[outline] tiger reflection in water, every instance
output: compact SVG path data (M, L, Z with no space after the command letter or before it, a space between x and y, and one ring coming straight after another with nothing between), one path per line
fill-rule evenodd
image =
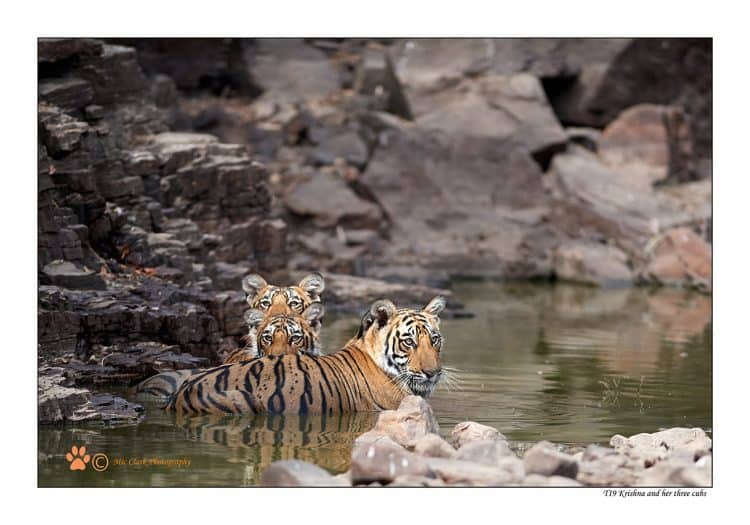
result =
M374 426L378 415L375 411L331 415L304 415L290 414L246 416L234 416L212 415L187 417L176 415L176 425L186 431L189 439L203 443L222 445L228 449L227 461L253 465L244 482L253 485L259 485L262 471L277 460L297 459L313 463L333 473L342 473L349 469L353 443L356 438Z

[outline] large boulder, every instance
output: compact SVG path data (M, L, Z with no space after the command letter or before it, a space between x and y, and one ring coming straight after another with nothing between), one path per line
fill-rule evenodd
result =
M692 161L693 151L689 125L683 111L678 107L662 106L651 104L641 104L627 109L604 129L598 141L598 153L603 162L631 183L648 191L655 183L665 181L668 177L677 181L686 181L692 179L693 173Z
M372 432L388 436L400 445L412 451L418 442L428 434L439 434L438 424L430 406L424 398L417 396L406 396L397 410L387 410L380 413L376 424Z
M578 463L573 456L566 454L555 449L551 443L544 441L535 445L525 452L523 459L526 474L537 474L545 476L563 476L575 479L578 473L579 467Z
M626 286L632 284L633 280L632 272L628 266L628 256L616 247L607 244L576 241L560 244L555 251L553 256L555 276L561 280L585 284L611 286Z
M426 267L434 272L446 270L455 275L516 276L515 267L529 267L524 276L536 272L531 260L520 252L525 238L542 225L548 200L542 184L542 171L523 148L510 142L487 137L471 137L421 129L403 122L378 117L373 127L378 130L379 144L358 183L378 201L392 223L392 241L384 252L391 264Z

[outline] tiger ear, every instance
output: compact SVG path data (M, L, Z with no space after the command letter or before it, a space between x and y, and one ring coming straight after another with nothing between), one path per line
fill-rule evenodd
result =
M444 309L446 305L446 301L444 297L440 296L436 296L424 307L423 311L431 314L436 316L440 314Z
M323 305L320 303L313 303L306 308L302 314L302 317L306 320L312 325L321 320L325 312Z
M370 315L374 324L376 322L379 328L383 328L386 324L388 320L396 311L396 306L389 300L385 299L381 299L372 304L370 311Z
M258 328L265 318L265 314L260 310L251 308L244 313L244 318L249 328L255 330Z
M242 280L242 284L243 290L247 293L249 298L255 296L257 292L267 285L266 279L257 274L251 274L246 277Z
M325 282L323 276L318 272L313 272L304 277L299 283L298 286L304 290L313 298L318 298L325 288Z

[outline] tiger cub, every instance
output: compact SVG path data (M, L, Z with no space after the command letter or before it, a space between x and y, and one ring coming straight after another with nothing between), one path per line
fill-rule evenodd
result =
M277 356L287 354L295 354L320 355L319 332L313 328L320 320L324 314L324 309L321 303L313 303L304 310L301 315L290 314L265 315L262 311L252 308L245 313L245 320L248 325L249 331L247 338L248 346L233 351L224 359L223 364L233 363L264 356Z
M233 351L224 359L223 364L238 363L259 357L301 354L308 355L320 355L319 333L311 327L318 322L325 312L321 303L312 303L301 315L293 314L265 315L260 310L251 309L246 312L245 319L249 327L248 342L247 346ZM185 380L197 374L205 372L206 369L164 371L146 379L135 387L135 394L143 393L161 397L168 397L174 394Z
M171 398L165 409L182 414L261 413L320 413L325 414L392 409L397 408L403 398L413 394L427 397L432 393L442 376L441 357L443 338L439 329L439 313L445 308L445 299L436 296L422 310L398 309L390 300L375 301L363 318L358 334L340 351L323 356L289 355L261 358L218 366L188 378Z
M265 315L290 314L302 314L310 305L321 301L321 295L325 288L325 282L323 276L316 271L302 278L298 285L283 287L268 284L264 278L257 274L252 274L244 278L242 282L243 289L247 295L247 302L252 309L260 310ZM321 318L312 327L319 332L321 324Z

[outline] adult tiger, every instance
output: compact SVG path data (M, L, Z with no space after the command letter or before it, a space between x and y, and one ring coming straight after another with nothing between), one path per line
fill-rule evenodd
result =
M317 272L313 272L302 278L298 285L283 287L268 284L264 278L257 274L252 274L244 278L242 282L243 289L247 295L247 302L251 308L259 310L266 315L291 314L302 314L310 305L321 301L321 295L325 288L325 282L323 276ZM321 324L320 319L313 325L314 330L319 331Z
M399 309L389 300L376 301L363 318L359 333L341 350L332 354L315 357L303 355L285 355L278 357L267 357L216 367L187 379L171 399L166 408L185 415L219 413L320 413L327 414L397 408L403 397L413 394L429 397L441 377L441 349L443 344L438 315L445 308L445 299L436 296L423 310Z
M265 315L261 310L251 309L246 312L245 319L248 324L247 346L233 351L224 359L223 364L237 363L264 356L278 356L290 354L320 355L319 333L312 326L321 319L325 311L321 303L313 303L300 315L293 314ZM161 397L168 397L174 394L184 381L193 376L206 371L206 369L164 371L143 381L135 387L135 393L145 393Z

